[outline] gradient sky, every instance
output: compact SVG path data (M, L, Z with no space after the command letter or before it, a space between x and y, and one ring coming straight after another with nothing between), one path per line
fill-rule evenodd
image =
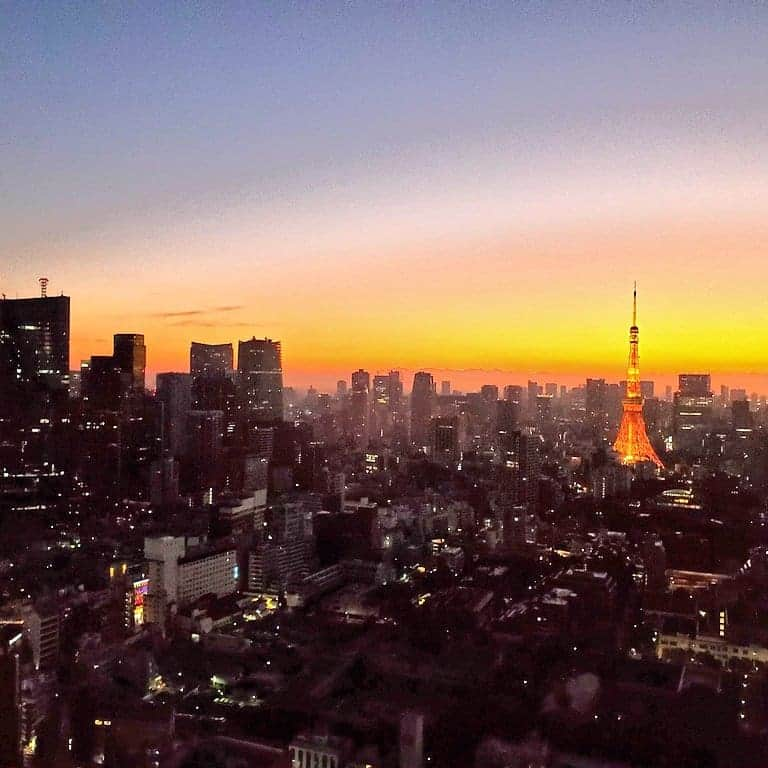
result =
M423 368L461 384L524 382L527 376L573 383L590 374L620 379L626 358L632 280L639 280L642 376L669 382L678 370L712 371L714 380L768 391L768 7L760 3L504 3L33 3L0 3L0 289L10 296L35 294L41 273L72 298L72 361L108 351L112 332L145 332L151 371L187 370L189 340L220 342L264 334L282 340L287 383L326 387L353 369Z

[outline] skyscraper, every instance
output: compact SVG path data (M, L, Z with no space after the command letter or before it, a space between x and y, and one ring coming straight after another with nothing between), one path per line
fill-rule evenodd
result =
M221 344L211 344L196 342L192 342L190 349L190 372L193 377L232 377L234 365L233 347L231 343Z
M188 415L192 407L192 375L183 373L159 373L157 377L157 397L163 404L164 447L175 457L181 456L185 452Z
M432 375L427 372L416 372L414 376L411 397L411 442L420 449L430 444L430 420L432 416L435 387Z
M362 369L352 373L351 378L352 384L350 398L350 418L354 441L359 448L363 448L367 445L369 436L370 408L370 373Z
M69 379L70 311L70 298L65 296L51 297L44 295L39 298L0 299L0 395L6 403L27 403L30 397L67 397Z
M125 380L125 386L129 392L143 392L145 388L146 350L143 334L131 333L119 333L114 335L113 346L113 357L116 365L121 371Z
M622 417L614 448L620 456L622 463L632 465L642 462L652 462L662 468L663 464L657 455L648 438L642 412L642 396L640 382L639 359L639 330L636 319L636 287L633 294L633 314L629 337L630 347L627 374L627 392L622 404L623 408Z
M608 416L608 389L606 381L602 378L598 379L587 378L585 388L585 397L586 425L595 438L601 438L607 426Z
M283 380L280 342L265 338L260 340L254 337L250 340L240 341L238 345L238 383L242 405L249 425L282 420L283 416Z
M680 450L690 451L697 453L703 450L703 441L712 423L712 412L714 400L711 390L711 378L709 374L679 374L678 391L674 392L673 410L674 448Z

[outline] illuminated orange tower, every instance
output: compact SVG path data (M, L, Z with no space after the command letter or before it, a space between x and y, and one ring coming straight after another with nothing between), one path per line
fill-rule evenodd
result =
M639 330L637 324L636 283L633 293L633 314L629 337L630 348L627 375L626 397L623 401L623 410L621 423L613 449L620 455L622 464L631 465L642 462L652 462L659 467L664 467L648 438L642 412L642 400L639 365Z

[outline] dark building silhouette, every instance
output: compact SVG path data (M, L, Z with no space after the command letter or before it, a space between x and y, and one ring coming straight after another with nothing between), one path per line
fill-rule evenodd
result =
M457 416L439 416L432 419L432 431L431 442L432 454L435 460L449 464L458 460L459 456L459 425Z
M29 398L66 399L68 393L70 329L70 298L65 296L43 298L7 299L0 300L0 394L6 401L29 405Z
M157 377L157 398L163 405L163 444L170 454L177 457L181 456L185 451L188 415L192 407L192 374L178 373L159 373Z
M192 342L190 349L190 372L193 377L231 377L234 369L233 345L229 343L223 344L211 344L196 342Z
M114 335L113 344L113 357L116 365L123 374L125 387L128 392L143 392L145 388L146 354L146 348L143 334L131 333L119 333Z
M432 417L435 397L435 385L432 375L427 372L416 372L414 376L411 398L411 443L420 448L430 445L430 421Z
M280 342L269 339L254 339L238 342L238 384L241 403L246 421L249 427L260 423L278 421L283 419L283 380Z

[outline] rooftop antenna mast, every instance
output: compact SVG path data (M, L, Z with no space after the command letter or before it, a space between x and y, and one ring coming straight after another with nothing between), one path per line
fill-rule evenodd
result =
M47 288L49 280L47 277L40 277L38 281L40 285L41 298L47 298Z

